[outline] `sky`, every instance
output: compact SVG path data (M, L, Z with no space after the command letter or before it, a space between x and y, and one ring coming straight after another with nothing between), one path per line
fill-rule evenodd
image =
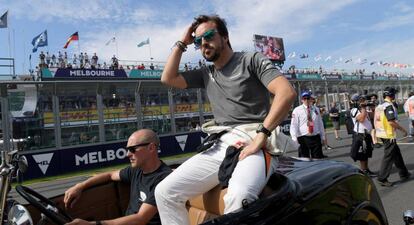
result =
M96 52L100 59L108 62L115 53L120 60L145 61L166 61L174 42L180 39L185 29L198 14L217 14L226 20L229 31L229 37L234 51L254 51L253 35L256 34L283 38L286 55L295 51L296 57L287 59L282 69L287 69L291 64L299 68L317 68L321 66L327 70L342 70L351 71L358 69L381 72L385 70L409 74L413 74L414 68L395 68L378 65L371 66L370 62L378 61L414 65L414 2L410 0L283 0L237 0L233 1L205 0L178 1L146 0L103 0L99 1L93 0L86 1L74 0L0 0L0 16L8 10L8 29L0 29L0 57L13 57L15 61L16 74L27 74L31 65L32 69L38 61L38 52L43 51L52 54L62 51L68 37L75 32L79 32L79 41L71 43L66 51L71 55L86 52L90 55ZM39 48L37 53L32 53L32 39L44 31L48 31L48 46ZM197 62L201 57L200 52L189 46L189 50L183 55L182 62ZM139 48L136 44L150 38L150 44ZM299 54L309 54L309 59L299 59ZM106 45L113 36L117 41ZM32 63L29 62L29 54L32 54ZM363 59L367 59L367 63L361 65ZM351 58L352 62L344 63ZM321 59L316 61L318 55Z

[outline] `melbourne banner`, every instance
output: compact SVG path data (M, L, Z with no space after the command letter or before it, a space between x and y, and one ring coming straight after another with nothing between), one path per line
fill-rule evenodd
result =
M126 141L122 141L117 143L104 144L92 146L79 147L41 152L25 152L23 153L28 160L29 168L25 174L23 174L25 179L31 179L40 177L60 175L71 172L79 171L96 168L100 168L108 166L113 166L119 164L128 164L127 150L125 149ZM206 134L199 132L195 132L191 133L184 133L177 135L164 136L160 137L159 157L163 157L182 154L196 151L196 147L200 145Z
M128 78L127 74L126 74L125 70L119 69L112 70L104 69L68 69L64 68L64 69L59 68L54 75L54 78L57 79L61 78L66 79L113 79Z

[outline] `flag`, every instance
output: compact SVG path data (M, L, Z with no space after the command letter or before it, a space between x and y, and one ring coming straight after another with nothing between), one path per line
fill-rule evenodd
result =
M137 44L137 47L141 47L145 45L150 43L150 41L148 37L147 40L141 42Z
M116 41L115 37L113 37L108 41L107 41L105 45L108 46L111 42L115 42Z
M378 63L376 61L373 61L369 64L372 66L373 65Z
M347 63L352 62L352 58L347 60L343 63Z
M320 54L315 57L314 58L314 59L316 62L322 59L321 55Z
M301 54L300 57L302 59L308 58L310 56L307 54Z
M36 52L38 47L43 47L48 45L47 34L47 30L46 30L40 34L33 39L32 42L33 48L32 52L34 53Z
M6 11L0 18L0 28L7 28L7 19L8 11Z
M328 61L332 59L332 58L333 57L329 56L325 58L325 61Z
M359 60L359 64L361 65L367 63L368 62L367 59L361 59L363 60Z
M66 49L71 42L71 41L78 40L79 40L78 32L76 32L70 36L67 41L63 48Z
M295 58L296 57L296 53L295 52L291 52L288 56L287 58Z

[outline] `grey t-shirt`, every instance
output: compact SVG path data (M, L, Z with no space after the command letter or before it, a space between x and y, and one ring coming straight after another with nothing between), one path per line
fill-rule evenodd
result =
M269 112L270 106L269 98L270 94L266 87L272 80L281 75L277 68L272 64L270 60L260 53L235 52L229 62L223 68L218 70L213 65L194 70L183 72L182 74L187 83L188 88L205 88L211 105L213 114L216 122L221 125L236 125L257 122L262 122Z

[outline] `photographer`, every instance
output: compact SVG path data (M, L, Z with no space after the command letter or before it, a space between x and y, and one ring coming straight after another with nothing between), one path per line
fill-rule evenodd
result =
M372 126L367 108L370 108L367 105L366 96L355 94L351 98L353 105L351 111L351 115L354 125L354 131L352 144L351 149L351 158L355 161L360 161L360 168L367 176L374 177L377 175L369 170L368 163L368 158L372 157L373 146L371 134Z
M373 129L372 129L371 133L373 144L375 148L381 148L382 146L379 142L378 144L378 139L377 139L375 130L374 121L375 108L377 107L378 103L378 95L373 93L367 96L367 111L369 115L370 121L372 125Z

